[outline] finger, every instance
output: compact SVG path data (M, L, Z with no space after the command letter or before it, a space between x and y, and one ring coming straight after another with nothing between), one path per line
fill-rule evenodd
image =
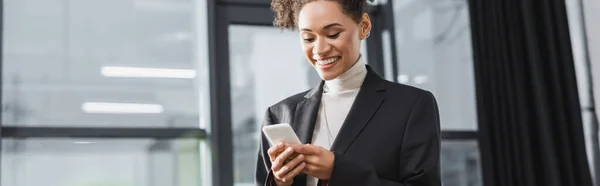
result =
M288 157L289 156L294 152L292 148L286 148L284 152L280 153L276 158L274 162L273 161L272 170L273 170L278 172L281 168L283 165L285 161ZM283 175L284 174L280 175L283 176Z
M294 169L284 176L283 181L286 182L291 180L297 175L305 168L306 164L307 163L302 162L302 163L294 168Z
M295 149L294 150L294 151L301 154L309 155L313 155L317 153L318 152L318 148L316 146L310 145L306 144L308 145L304 145L290 146Z
M286 164L295 159L299 154L294 152L293 152L284 160L284 164Z
M284 165L283 166L280 170L281 171L281 175L284 175L289 171L296 167L298 164L303 163L304 157L303 155L298 155L298 156L290 161Z
M274 155L275 153L279 148L278 149L279 145L274 145L276 146L272 146L268 149L267 154L270 156Z
M284 143L280 143L276 145L270 147L268 151L269 154L275 154L273 153L277 154L284 149L285 145Z
M268 149L268 154L270 158L271 161L275 161L274 160L284 149L285 151L285 145L282 143L279 144L275 146L273 146Z
M304 173L310 175L318 169L318 166L317 165L305 163L306 165L302 171Z
M295 153L293 149L294 148L289 147L287 148L285 148L285 150L277 156L276 161L280 161L285 163L287 160L291 159L292 155Z
M286 163L292 160L297 157L300 153L298 153L294 151L292 154L293 155L290 155L286 161ZM286 144L286 147L291 147L293 150L295 147L296 146L300 146L297 144Z
M321 159L319 156L313 155L305 155L304 158L304 162L305 162L310 165L315 165L319 163Z

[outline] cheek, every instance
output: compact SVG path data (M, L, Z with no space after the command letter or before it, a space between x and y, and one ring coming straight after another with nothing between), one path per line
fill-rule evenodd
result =
M302 51L303 51L305 56L309 59L309 61L311 61L310 59L312 58L312 47L308 46L310 45L304 44L302 46Z
M352 38L353 37L346 37L342 38L340 37L333 43L332 43L335 47L337 51L345 54L348 55L348 53L353 51L353 49L356 44Z
M355 33L351 34L349 34L342 38L340 42L342 43L342 45L346 51L351 51L356 45L360 43L360 39L358 39L358 35Z

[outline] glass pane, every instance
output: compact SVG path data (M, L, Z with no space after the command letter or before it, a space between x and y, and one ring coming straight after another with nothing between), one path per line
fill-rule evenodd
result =
M9 186L37 186L41 185L54 186L156 186L172 185L174 186L199 185L200 180L199 153L198 147L199 141L190 139L161 141L146 139L26 139L2 139L1 184Z
M280 29L271 27L230 25L229 29L231 81L231 88L234 152L234 171L236 185L253 184L257 153L260 125L264 119L265 112L268 107L287 97L301 92L310 88L320 81L318 74L306 60L301 51L300 40L297 32L281 31Z
M599 147L595 147L596 142L595 144L594 135L595 131L593 129L594 121L594 117L596 117L594 110L587 108L581 108L582 110L581 114L584 130L584 137L586 145L586 155L587 153L589 167L592 174L593 176L597 170L596 170L594 166L596 161L600 161L598 158L597 160L594 151Z
M197 127L204 123L206 101L208 96L206 46L206 13L204 0L3 0L4 12L2 105L4 105L2 123L11 126L78 126L112 127Z
M395 29L399 74L397 78L398 82L422 88L433 92L438 100L443 130L477 130L472 49L468 6L466 0L449 0L427 1L402 0L393 2Z
M477 142L475 141L442 141L441 154L442 154L441 161L443 186L482 186L481 165L480 157Z

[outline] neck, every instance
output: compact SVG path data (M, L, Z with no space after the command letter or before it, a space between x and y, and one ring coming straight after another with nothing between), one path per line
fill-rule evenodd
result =
M325 85L324 90L327 92L338 92L342 91L351 90L361 87L362 84L367 74L367 70L364 62L361 56L359 56L358 60L354 63L352 67L342 74L334 79L325 81Z

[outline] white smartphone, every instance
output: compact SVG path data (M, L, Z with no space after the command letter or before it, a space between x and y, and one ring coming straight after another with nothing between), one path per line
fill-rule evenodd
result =
M281 124L276 124L264 126L262 130L269 142L271 146L276 145L282 142L289 144L302 144L300 140L292 128L290 124L286 123L279 123Z

